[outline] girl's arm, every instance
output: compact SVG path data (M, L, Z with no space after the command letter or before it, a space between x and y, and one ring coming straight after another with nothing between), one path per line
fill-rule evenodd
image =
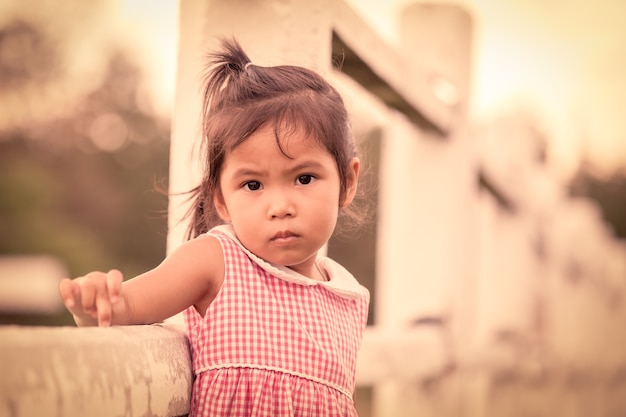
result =
M150 324L164 320L192 305L197 305L202 315L222 285L224 273L224 261L221 246L216 239L208 236L198 238L183 244L171 254L157 267L123 283L122 273L114 270L107 273L94 272L73 280L65 279L60 283L60 292L66 306L79 326L98 325L102 326L115 325Z

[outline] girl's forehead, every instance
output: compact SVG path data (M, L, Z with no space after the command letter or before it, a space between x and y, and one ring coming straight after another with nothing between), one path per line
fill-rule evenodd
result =
M221 170L222 174L228 172L228 178L241 176L242 172L246 174L256 173L256 174L273 172L291 173L295 170L314 166L327 169L335 169L336 165L335 157L321 144L308 136L295 134L277 140L274 133L260 132L252 135L226 155Z
M263 149L277 149L288 157L291 152L297 152L311 150L320 150L327 151L321 140L317 138L298 126L288 127L281 127L267 122L232 148L230 152L249 150L254 149L258 150Z

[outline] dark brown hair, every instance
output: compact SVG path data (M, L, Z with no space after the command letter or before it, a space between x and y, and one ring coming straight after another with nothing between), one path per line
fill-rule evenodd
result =
M279 132L283 137L299 129L319 142L335 159L340 179L340 202L345 199L350 159L358 154L350 129L347 112L342 98L332 86L316 73L303 67L286 65L267 67L253 65L247 55L236 40L222 40L222 50L209 55L208 72L205 81L202 120L203 141L202 146L205 154L203 178L199 186L192 191L193 204L189 213L191 221L188 231L188 239L204 233L221 222L213 204L213 196L219 192L219 179L226 155L244 141L265 123L273 124L277 144L285 155ZM344 207L342 213L357 217L356 213Z

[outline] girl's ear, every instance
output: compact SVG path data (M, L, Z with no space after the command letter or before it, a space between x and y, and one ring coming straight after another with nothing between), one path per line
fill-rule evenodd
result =
M213 203L219 216L224 222L229 223L231 222L231 219L229 213L222 195L220 191L213 194Z
M356 194L358 183L358 177L360 166L360 161L358 157L353 157L349 162L348 168L346 176L346 190L344 198L340 203L340 207L346 207L353 201Z

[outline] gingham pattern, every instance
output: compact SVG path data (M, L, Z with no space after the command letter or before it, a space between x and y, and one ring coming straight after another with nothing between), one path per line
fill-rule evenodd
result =
M193 364L196 377L193 388L191 416L357 416L351 396L355 386L355 374L356 356L367 317L368 293L348 272L327 258L320 263L332 277L327 283L306 279L292 271L292 276L287 275L251 255L237 241L218 230L209 233L221 242L225 259L225 278L222 288L202 319L193 306L184 312L192 350ZM338 271L348 275L341 277L334 275ZM346 288L346 282L352 283L352 289ZM332 282L341 283L334 289Z

